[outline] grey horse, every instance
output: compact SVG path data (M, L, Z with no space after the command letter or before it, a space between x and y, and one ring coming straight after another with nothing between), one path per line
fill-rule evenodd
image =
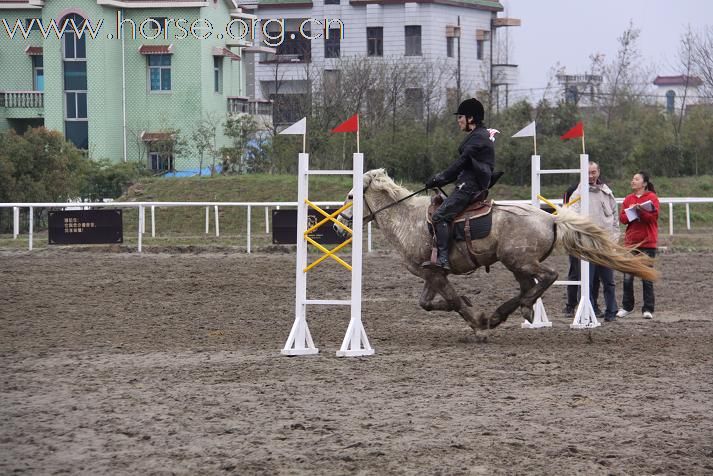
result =
M419 196L399 201L411 195L410 191L396 184L382 168L366 172L364 176L364 207L365 221L374 220L386 239L401 256L408 270L426 281L418 304L427 311L457 311L474 331L495 328L519 307L524 318L532 323L534 304L558 277L558 273L543 262L557 246L561 247L569 254L585 260L649 280L656 280L658 276L651 259L644 255L632 254L631 250L610 240L607 232L584 217L566 208L558 208L556 216L529 205L494 204L492 211L492 228L488 237L471 241L477 262L470 257L465 242L451 242L449 254L452 274L467 274L482 266L489 266L499 261L512 272L519 284L520 293L503 303L489 317L483 312L475 314L469 299L459 295L442 271L424 269L420 265L431 258L431 240L425 220L430 201L428 197ZM339 217L340 222L351 224L352 213L350 208ZM350 191L345 204L353 199ZM442 299L434 300L438 294Z

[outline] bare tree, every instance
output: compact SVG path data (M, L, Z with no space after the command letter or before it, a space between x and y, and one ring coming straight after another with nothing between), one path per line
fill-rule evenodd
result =
M602 91L603 99L602 101L606 116L606 127L609 128L619 106L631 100L639 102L644 100L649 73L640 65L641 57L636 44L641 31L636 29L631 21L629 26L618 39L620 44L615 60L603 68L604 80Z
M699 34L691 33L691 53L692 71L703 83L700 88L701 93L708 102L713 101L713 26L706 26Z

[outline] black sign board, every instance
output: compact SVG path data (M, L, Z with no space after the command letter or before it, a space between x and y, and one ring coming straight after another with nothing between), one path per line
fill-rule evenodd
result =
M49 244L106 244L123 243L123 225L121 209L95 209L91 210L75 210L49 211L48 215L49 233Z
M272 210L272 231L274 244L296 244L297 234L297 209L288 209L286 210ZM334 223L329 220L308 236L320 244L340 244L349 237L349 233L342 237L337 235L333 227ZM326 218L314 209L308 209L308 221L307 228L309 228ZM322 209L329 214L333 213L337 209Z

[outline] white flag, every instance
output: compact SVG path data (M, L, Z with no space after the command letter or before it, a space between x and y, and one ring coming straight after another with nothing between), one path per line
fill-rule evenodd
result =
M522 137L532 137L536 135L536 126L535 121L533 121L522 129L512 136L513 138Z
M278 134L293 135L306 135L306 117L302 118L302 119L283 130Z

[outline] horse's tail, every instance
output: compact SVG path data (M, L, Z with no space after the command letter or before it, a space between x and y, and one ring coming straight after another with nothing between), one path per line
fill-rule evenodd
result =
M652 281L657 280L659 274L653 267L653 259L644 254L633 254L631 249L613 242L608 232L594 223L586 217L579 214L570 209L557 207L557 214L554 218L557 231L557 244L562 246L568 253L586 261L637 276L645 280Z

